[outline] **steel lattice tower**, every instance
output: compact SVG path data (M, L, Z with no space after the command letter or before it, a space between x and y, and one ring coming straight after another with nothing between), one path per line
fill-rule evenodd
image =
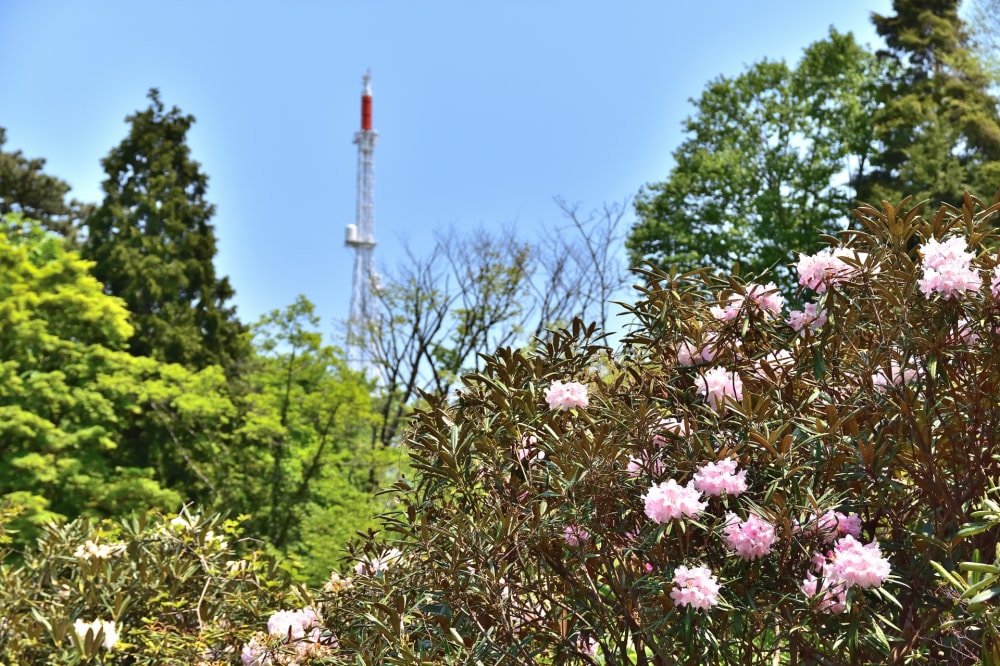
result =
M372 332L378 318L378 310L374 295L377 277L374 266L373 251L375 244L374 191L374 148L377 141L377 132L371 128L372 100L369 71L363 77L361 129L355 133L354 142L358 146L357 199L355 223L347 225L345 245L354 249L355 254L350 311L347 336L347 360L352 369L363 371L372 379L379 376L372 354Z

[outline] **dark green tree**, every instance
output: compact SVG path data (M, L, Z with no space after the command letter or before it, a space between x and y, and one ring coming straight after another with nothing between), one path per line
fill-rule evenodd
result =
M103 184L105 199L87 222L88 233L82 256L95 262L93 273L105 286L106 292L123 298L130 310L135 331L129 343L131 353L200 369L217 363L229 371L243 355L242 326L236 317L234 307L226 304L235 294L226 277L217 278L213 261L217 248L211 219L215 207L206 200L207 177L190 155L185 136L195 119L175 107L166 112L157 89L150 90L150 108L129 116L130 134L101 161L108 177Z
M963 190L989 201L1000 189L1000 114L997 97L989 91L993 78L973 51L967 27L958 12L960 0L893 0L894 16L872 15L878 33L885 39L886 47L879 56L897 65L897 74L884 82L882 93L884 103L872 118L880 150L858 194L864 201L897 200L908 194L935 207L941 202L960 205Z
M819 248L818 232L834 232L846 224L846 212L856 199L855 187L869 168L875 151L869 119L877 106L877 93L884 76L883 65L850 35L831 30L828 38L810 45L796 67L767 60L754 64L736 78L722 77L710 82L700 98L693 101L697 112L685 122L687 138L674 154L675 165L666 181L647 186L635 201L638 218L626 243L633 263L648 260L693 269L706 266L725 271L738 262L744 272L758 273L774 267L773 280L790 288L787 267L796 251L811 252Z
M6 141L6 130L0 126L0 215L19 213L40 223L44 228L64 236L70 244L75 244L78 232L83 220L93 211L93 205L82 203L74 199L67 202L66 197L71 188L69 184L58 178L44 173L45 159L41 158L28 159L20 150L5 152L2 148Z

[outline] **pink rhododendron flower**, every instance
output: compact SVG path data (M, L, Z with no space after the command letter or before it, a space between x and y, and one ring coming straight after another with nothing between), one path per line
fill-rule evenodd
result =
M680 366L690 366L698 364L705 360L702 356L700 350L686 339L677 345L677 361Z
M726 517L726 523L724 529L724 541L729 548L746 560L751 561L770 553L772 545L776 538L774 526L755 515L751 514L745 521L740 519L736 514L729 512Z
M768 380L772 377L765 368L765 364L776 378L781 378L787 370L791 369L795 364L795 358L788 350L782 349L775 352L771 352L756 362L754 371L756 375L762 379Z
M692 483L695 488L706 495L719 496L724 493L735 496L745 491L747 487L745 477L747 472L743 471L737 472L737 463L735 459L728 458L715 462L710 462L700 466L694 475Z
M597 655L598 643L593 637L585 637L581 635L577 639L577 648L580 652L589 656L594 657Z
M314 642L320 638L319 619L315 611L308 607L300 610L290 611L279 611L271 615L268 621L268 631L271 635L285 638L289 640L296 640L305 638L308 633Z
M660 433L667 433L679 437L685 437L691 435L691 429L687 422L673 417L661 419L654 427L654 434L652 438L652 443L657 446L663 446L668 440Z
M1000 298L1000 265L994 267L993 273L993 277L990 286L990 292L994 298Z
M857 586L862 588L879 587L888 578L891 569L888 560L883 557L880 548L876 542L865 544L860 543L850 534L839 539L835 545L832 562L827 564L825 570L832 578L843 581L849 586Z
M967 241L960 237L952 237L942 242L932 238L927 241L921 250L923 275L918 282L919 287L926 297L938 292L946 299L962 297L965 292L978 290L983 284L978 271L970 266L975 254L967 251Z
M854 586L862 588L879 587L888 577L891 570L888 560L883 557L877 543L862 544L849 534L837 541L832 552L825 557L817 556L813 558L813 565L821 570L822 583L817 590L817 578L809 572L800 590L811 598L823 592L819 608L831 613L841 612L846 609L846 590Z
M949 342L953 344L963 344L969 346L976 344L981 340L981 336L974 331L973 324L968 319L963 317L956 324L954 337L949 338Z
M832 582L825 577L820 584L817 578L811 573L807 573L806 577L800 588L805 595L811 598L823 593L818 602L818 607L821 611L832 614L844 612L846 608L846 602L847 586L841 581Z
M718 410L724 405L727 396L737 401L742 400L742 394L743 384L739 374L730 372L721 367L715 367L701 375L696 382L696 391L703 396L712 408Z
M745 295L734 294L729 297L724 305L710 307L710 312L715 318L724 322L728 322L737 318L741 310L746 306L753 308L766 316L774 316L780 313L784 304L784 297L779 293L775 284L771 282L766 285L762 285L754 283L748 284Z
M576 408L586 409L588 405L588 398L586 385L576 382L571 382L565 383L557 380L545 391L545 398L550 409L559 409L565 411Z
M690 606L697 609L707 609L717 604L720 587L716 578L707 567L700 566L689 568L681 564L675 570L673 579L674 585L669 594L677 606Z
M376 556L362 558L355 566L356 575L375 575L386 570L398 561L401 556L401 552L397 548L392 548Z
M662 524L674 519L684 517L693 517L706 508L707 502L700 501L701 495L691 482L684 486L679 485L673 478L659 484L654 484L643 497L645 505L645 514L655 522Z
M867 263L868 255L845 248L835 250L828 248L810 256L801 254L797 266L800 284L810 288L820 294L824 293L829 286L836 286L848 281L859 274L860 270L846 262L845 258L861 265ZM879 273L876 266L871 272Z
M784 305L784 298L773 281L765 285L753 284L749 285L747 291L747 298L766 315L776 316L780 313Z
M532 435L524 435L521 439L519 445L515 450L515 453L519 462L528 462L534 459L541 460L545 458L545 452L537 449L537 438Z
M890 386L898 386L912 383L918 380L919 376L918 370L914 368L910 368L902 369L897 361L892 360L887 374L886 369L881 369L872 375L872 379L873 387L878 391L883 392Z
M862 525L860 517L855 513L845 514L838 511L830 510L819 516L811 514L803 531L808 534L818 534L827 542L831 542L841 536L850 535L856 538L860 538Z
M828 319L827 311L824 309L817 311L817 303L806 303L803 310L792 310L789 314L787 321L788 325L794 330L804 335L807 330L814 331L821 329L827 323Z
M662 460L655 459L651 460L647 454L644 453L637 457L630 455L626 470L631 476L637 476L645 472L654 477L659 477L664 473L665 467Z
M714 318L724 322L728 322L736 319L739 314L741 308L744 301L744 297L737 295L733 295L728 300L724 307L718 305L710 307L710 312Z
M572 547L578 547L590 539L590 533L582 527L577 525L571 525L564 528L564 538L567 544Z

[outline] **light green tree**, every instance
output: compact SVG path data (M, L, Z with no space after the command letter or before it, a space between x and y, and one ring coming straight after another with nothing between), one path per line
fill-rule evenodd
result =
M776 283L791 288L787 266L796 251L811 252L818 248L818 232L832 233L845 225L847 210L854 204L857 184L869 169L875 148L869 120L877 105L878 84L886 72L874 54L856 43L852 35L831 31L828 38L808 46L797 66L766 60L755 64L736 77L718 77L694 102L697 112L685 122L687 138L674 153L675 164L667 180L647 186L635 201L638 218L626 243L633 263L649 260L663 264L676 264L686 270L707 266L724 271L738 263L744 272L758 273L771 268Z

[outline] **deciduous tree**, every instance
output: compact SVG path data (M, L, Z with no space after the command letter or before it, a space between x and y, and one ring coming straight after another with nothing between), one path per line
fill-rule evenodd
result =
M727 271L737 262L744 272L760 273L771 268L778 285L792 287L787 266L796 251L811 252L818 248L818 232L832 233L846 225L846 211L856 198L856 188L869 169L875 149L869 120L877 107L878 84L886 73L874 55L856 43L852 35L831 31L829 37L808 47L796 67L767 60L755 64L736 77L718 77L694 103L697 112L684 123L688 138L673 154L676 163L666 181L649 185L636 200L638 218L626 243L633 263L649 260L689 270L706 266Z

